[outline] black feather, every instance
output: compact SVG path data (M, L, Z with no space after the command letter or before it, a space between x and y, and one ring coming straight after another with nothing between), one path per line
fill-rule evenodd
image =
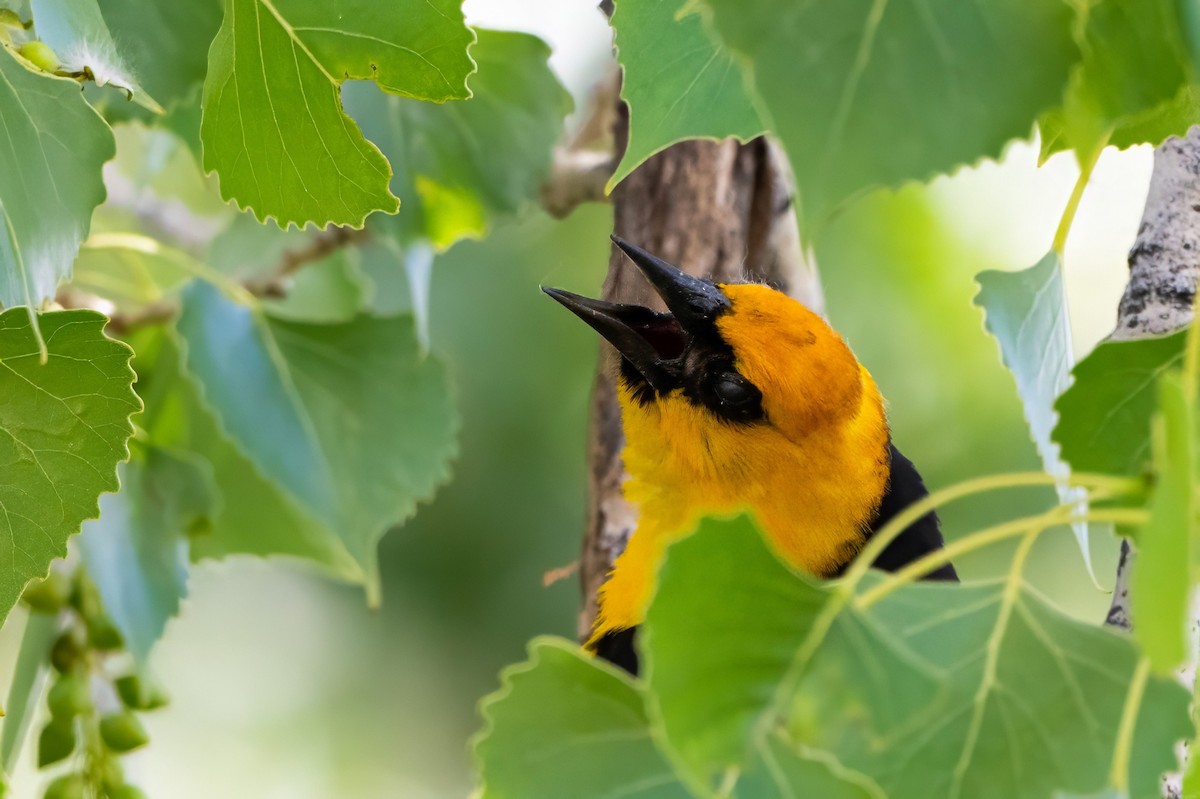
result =
M889 445L890 455L889 479L882 499L870 528L870 536L877 532L896 515L910 505L928 495L928 490L912 462L896 449L895 445ZM943 547L944 543L937 514L931 511L907 528L876 559L873 565L881 570L893 572L929 553ZM952 564L947 564L925 575L924 580L959 581Z

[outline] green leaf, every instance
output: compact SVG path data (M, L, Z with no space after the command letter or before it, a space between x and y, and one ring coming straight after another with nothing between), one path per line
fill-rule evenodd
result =
M274 317L287 320L327 323L342 323L351 321L365 304L366 278L358 271L359 257L356 248L342 247L320 260L305 265L288 280L287 293L283 298L264 300L264 308Z
M1055 790L1088 794L1104 787L1139 653L1128 640L1109 631L1072 621L1046 604L1015 575L1000 583L963 586L940 584L909 584L871 603L854 600L833 619L827 636L811 638L829 609L826 590L814 587L773 557L755 528L744 520L703 523L699 531L671 546L644 629L648 684L660 710L665 737L680 757L706 783L732 766L748 762L775 721L807 743L830 751L849 768L871 777L891 799L1045 797ZM1150 679L1139 709L1131 757L1138 780L1151 779L1174 763L1173 743L1189 734L1186 692L1169 680ZM873 576L862 588L879 584Z
M984 310L986 327L999 343L1003 360L1015 379L1032 437L1047 473L1065 482L1070 470L1061 456L1059 446L1051 437L1056 419L1054 402L1070 384L1070 371L1073 364L1070 326L1059 257L1051 251L1033 266L1019 272L985 271L976 276L981 289L974 302ZM1079 489L1071 489L1063 482L1056 487L1061 502L1071 504L1085 501L1086 493ZM1074 531L1085 561L1090 565L1087 524L1076 524Z
M127 60L120 54L98 6L96 0L31 0L36 33L39 39L53 49L60 62L62 71L73 73L89 72L99 86L110 84L123 90L142 106L153 112L162 113L162 107L141 88Z
M1200 88L1191 82L1181 87L1173 98L1151 109L1121 120L1115 128L1109 140L1111 144L1119 148L1125 148L1144 143L1159 145L1170 135L1183 136L1192 125L1200 121Z
M159 225L155 228L137 226L145 221L134 216L128 220L131 224L98 226L106 232L139 232L149 236L162 235L164 226L172 238L192 246L208 241L220 232L237 213L219 198L215 180L205 176L199 164L199 156L193 153L184 140L172 131L133 122L118 124L113 129L117 144L117 157L106 170L106 181L114 199L140 209ZM118 211L106 203L98 209L97 214L117 215Z
M1130 341L1108 341L1102 343L1073 369L1074 382L1055 404L1060 418L1052 436L1061 446L1063 456L1076 471L1115 474L1141 475L1147 467L1150 450L1150 420L1158 404L1156 382L1161 375L1182 363L1186 330L1171 335Z
M210 463L221 501L208 529L190 531L192 560L240 555L297 557L319 565L333 576L359 582L363 581L362 569L352 560L335 534L314 520L257 469L221 431L216 419L200 400L192 380L183 372L173 338L160 330L142 331L135 341L139 382L147 401L147 410L141 421L153 445L191 454Z
M357 248L339 247L319 260L304 264L295 272L281 278L287 294L281 298L264 300L264 306L273 316L300 321L321 322L345 322L353 318L366 303L366 278L359 272ZM240 214L211 242L206 261L212 268L241 282L274 280L290 252L301 252L313 246L316 234L308 231L282 230L272 225L261 224L248 214Z
M118 494L102 497L100 519L87 524L78 544L89 574L99 590L104 606L124 639L127 649L144 665L154 644L161 638L168 620L178 612L180 603L187 593L187 534L192 530L208 528L219 501L210 464L194 458L187 458L156 448L150 448L140 457L136 457L121 470L122 489Z
M686 799L692 795L678 782L666 757L658 751L652 738L642 689L625 675L604 663L585 656L577 645L560 639L540 638L531 642L529 660L504 670L501 688L481 703L485 728L472 747L483 778L479 799L553 799L575 796L645 799Z
M479 71L470 78L471 100L437 106L386 95L367 83L348 84L343 91L345 106L369 138L383 150L394 171L390 187L404 206L398 217L377 219L381 229L405 245L424 238L442 251L463 237L482 237L495 216L514 213L535 198L552 162L552 149L561 132L563 116L571 110L571 100L546 63L550 50L539 38L521 33L480 30L472 53Z
M659 585L639 636L646 663L646 680L658 707L667 741L700 779L706 783L745 759L749 740L770 700L771 686L782 682L800 643L811 630L815 618L827 600L827 592L800 579L764 547L753 521L744 516L731 521L705 519L696 533L671 546L659 575ZM718 539L729 543L729 566L716 567L708 548ZM753 626L740 617L749 607L736 600L742 597L754 597L754 610L765 623ZM698 646L699 639L711 635L733 636L716 647ZM685 584L702 576L703 592ZM696 701L702 694L713 698L708 701Z
M314 518L334 532L366 574L369 597L377 598L376 545L386 530L407 520L420 500L428 499L448 475L449 461L455 451L457 424L445 370L435 358L420 356L410 318L359 317L345 324L321 325L287 322L228 301L212 286L198 282L185 289L177 328L186 345L185 363L223 427L256 466Z
M1164 106L1175 104L1178 94L1192 83L1188 59L1181 33L1180 5L1172 0L1103 0L1089 6L1080 43L1082 61L1070 84L1064 106L1064 142L1085 155L1091 152L1109 130L1149 113L1164 114ZM1128 127L1114 143L1124 147L1139 142L1130 140ZM1183 134L1188 125L1168 131ZM1190 122L1200 121L1200 117L1193 117Z
M876 635L908 649L921 665L944 680L935 717L910 735L871 752L869 724L858 744L860 758L838 749L847 765L873 775L893 799L946 795L998 799L1016 796L1045 796L1054 789L1085 794L1103 790L1118 744L1117 735L1138 659L1136 648L1122 635L1069 619L1011 573L1005 583L960 589L951 586L917 585L901 590L869 609L866 616ZM1175 768L1174 744L1191 734L1186 694L1174 680L1151 678L1139 707L1131 755L1133 793L1157 790L1160 773ZM889 684L888 675L877 675L877 693ZM923 763L921 770L905 770L908 759Z
M22 744L31 726L44 687L48 669L49 654L58 632L58 620L54 614L31 613L27 618L15 666L10 683L7 701L4 707L6 715L0 721L0 771L11 773L16 765Z
M391 172L386 160L342 110L339 89L346 79L370 79L390 93L437 102L468 97L465 80L474 65L466 50L474 35L464 24L459 0L404 0L386 5L363 0L338 0L316 4L295 0L227 0L224 19L211 48L204 88L201 130L205 169L218 172L222 197L252 209L261 221L273 216L281 226L332 223L360 226L371 211L396 212L399 200L387 190Z
M116 154L112 132L86 102L74 81L48 76L25 67L7 48L0 47L0 170L0 215L5 229L0 232L0 306L36 305L53 296L61 279L67 277L81 242L86 238L92 210L106 198L100 166Z
M781 735L770 735L756 749L757 761L739 781L735 795L739 799L765 799L769 797L788 799L795 797L819 797L823 799L887 799L880 788L863 775L848 771L829 754L793 744Z
M1192 563L1191 542L1196 536L1194 493L1196 482L1196 429L1193 414L1180 374L1171 372L1159 379L1159 414L1154 420L1152 444L1156 481L1150 504L1150 519L1136 534L1137 561L1132 580L1133 614L1137 621L1133 631L1148 658L1158 673L1169 674L1185 660L1188 650L1187 635Z
M189 256L150 237L129 233L99 233L91 235L84 243L75 262L71 290L96 295L110 301L120 310L128 312L143 309L148 305L163 301L169 292L182 286L195 273L197 266Z
M997 157L1008 140L1027 136L1037 115L1059 103L1077 52L1071 33L1073 14L1069 4L1055 0L896 0L885 5L871 0L847 0L835 4L781 0L703 0L711 11L712 29L726 45L744 56L761 103L758 109L788 150L802 202L803 222L810 229L822 223L841 202L871 187L927 178L986 157Z
M203 80L207 70L208 49L220 25L222 12L221 0L190 0L186 2L146 3L141 0L98 0L105 21L121 43L121 49L142 84L168 109L193 96Z
M700 15L688 6L688 0L618 0L612 19L619 61L624 71L621 94L629 108L629 139L623 157L609 183L609 190L654 154L679 141L694 138L722 139L733 136L744 142L762 133L766 128L745 89L742 68L732 55L715 44L704 30Z
M97 517L99 494L118 489L116 465L129 457L127 442L134 429L128 419L142 407L132 388L134 374L129 365L130 348L103 336L104 316L91 311L69 311L41 314L40 324L48 350L48 362L40 364L38 346L27 310L19 307L0 314L0 422L0 460L5 478L0 486L0 538L8 544L0 548L0 618L2 622L31 578L46 576L51 561L66 554L66 540L79 530L83 520Z

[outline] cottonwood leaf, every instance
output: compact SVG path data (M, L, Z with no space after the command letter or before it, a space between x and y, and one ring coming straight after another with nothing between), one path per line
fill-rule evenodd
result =
M367 302L367 280L360 272L357 248L335 247L326 256L307 263L284 278L285 297L264 299L264 306L273 316L299 321L322 322L345 322L351 320ZM311 231L281 230L277 226L260 224L251 214L240 214L211 242L206 259L208 266L241 282L272 280L286 259L313 247L319 234Z
M865 776L848 770L831 755L795 744L779 734L769 735L756 746L754 760L749 771L740 777L734 796L738 799L789 799L809 796L824 799L886 799L881 789Z
M26 621L4 708L6 714L0 720L0 773L12 773L17 765L21 747L32 724L43 689L49 666L49 656L58 631L57 617L51 614L30 613Z
M336 534L313 519L256 468L224 433L208 408L201 401L191 378L183 373L173 336L160 330L140 331L133 341L138 354L135 363L148 407L140 421L153 445L187 453L210 464L220 502L207 529L190 531L190 553L192 560L217 559L235 555L295 557L319 566L332 576L361 583L364 575Z
M115 32L124 55L140 81L165 108L169 109L193 96L206 75L209 47L220 25L222 14L221 0L189 0L185 2L146 3L140 0L98 0L100 10L110 29Z
M222 197L236 200L240 207L252 209L261 221L273 216L281 226L331 223L360 226L371 211L396 212L399 200L387 190L391 171L385 158L343 111L338 91L347 79L373 80L384 91L434 103L469 97L464 79L475 67L466 50L474 36L464 23L459 0L405 0L384 4L361 0L338 0L316 4L298 0L227 0L224 19L210 50L203 95L201 132L205 169L218 172Z
M762 117L787 148L799 190L803 224L811 230L823 222L841 202L872 187L928 178L985 157L997 157L1008 140L1027 136L1037 115L1059 104L1078 51L1070 32L1075 19L1069 4L1053 0L898 0L883 5L873 0L848 0L834 4L785 0L702 0L711 12L711 28L725 45L742 55L751 73Z
M140 310L151 304L163 301L165 297L191 279L196 267L192 257L150 237L132 233L95 233L85 241L75 262L71 289L109 300L120 310L127 312Z
M799 654L831 596L826 588L794 574L765 547L756 525L746 516L730 520L704 519L696 533L672 545L660 571L658 588L639 634L647 682L657 706L666 740L699 781L711 786L730 768L745 768L762 742L757 735L781 685L790 680L799 658L810 662L814 652ZM883 669L906 681L903 691L889 690L871 698L871 706L880 718L890 718L896 729L917 723L925 714L923 708L937 692L937 680L911 668L904 655L885 644L874 650L866 660L840 659L830 676L870 687L871 681L861 670ZM847 647L862 638L861 624L851 617L835 621L829 633L834 648ZM714 559L717 542L726 547L727 560ZM709 647L699 644L710 636L719 636L720 643ZM758 613L759 623L749 623L742 614ZM830 680L822 688L843 695ZM699 578L706 589L702 592L692 582Z
M98 588L105 608L121 633L126 646L139 663L145 664L153 646L161 637L169 619L177 614L181 600L187 595L188 536L208 528L220 502L210 464L197 458L180 456L155 447L138 454L119 470L122 486L120 493L105 495L100 501L100 519L86 523L78 544L89 575Z
M111 130L82 97L77 83L30 69L6 48L0 46L0 175L0 216L5 230L0 231L0 306L37 306L54 295L60 280L68 276L81 242L86 238L93 209L106 198L101 175L101 165L116 154Z
M1179 108L1177 97L1192 83L1187 53L1181 33L1184 28L1180 5L1170 0L1104 0L1089 7L1080 43L1082 59L1068 89L1063 111L1063 142L1086 156L1113 128L1121 128L1114 143L1121 147L1142 142L1131 140L1128 124L1147 114L1162 116ZM1193 117L1181 127L1176 126L1185 119L1178 119L1169 132L1183 134L1191 122L1200 121L1200 117ZM1157 135L1148 141L1158 144L1161 139Z
M629 108L629 140L621 160L608 185L609 190L655 153L684 139L737 137L743 143L765 131L766 127L745 88L741 64L708 37L697 9L687 10L688 0L618 0L612 17L618 60L624 70L620 93Z
M73 73L89 72L99 87L110 84L125 91L136 102L152 112L162 113L163 109L140 85L131 66L118 48L95 0L30 0L37 37L54 51L59 60L63 71Z
M1065 485L1070 469L1061 456L1059 445L1051 438L1056 419L1054 402L1070 384L1073 361L1070 325L1063 284L1061 263L1056 253L1050 252L1033 266L1017 272L985 271L976 276L981 289L974 302L985 310L985 326L998 342L1004 363L1014 377L1030 431L1046 472L1060 481L1057 490L1061 502L1074 505L1086 501L1086 492ZM1085 560L1090 570L1088 527L1083 522L1072 526Z
M641 687L618 670L583 654L578 645L561 639L539 638L531 642L528 661L504 670L501 688L482 702L481 710L486 726L472 747L482 778L479 799L558 799L562 797L628 797L632 799L687 799L693 795L679 783L667 758L655 747Z
M39 346L26 308L14 308L0 314L0 466L4 479L0 486L0 594L0 624L31 579L45 576L53 558L65 556L67 539L79 530L83 520L97 517L99 494L118 490L116 464L128 458L127 442L133 431L130 416L142 407L132 388L134 374L129 364L130 348L103 336L104 315L89 311L63 311L40 315L40 325L48 352L47 363L40 363Z
M333 532L364 571L369 598L378 599L376 545L386 530L410 518L418 501L428 499L445 479L456 448L457 421L445 370L436 358L421 356L410 317L357 317L348 323L323 325L289 322L227 300L211 285L197 282L185 289L177 329L185 345L185 364L222 426L252 462L312 518Z
M1150 503L1150 518L1136 533L1137 563L1132 580L1133 613L1138 622L1134 627L1134 633L1151 663L1160 674L1169 674L1186 659L1189 598L1194 557L1191 544L1196 537L1196 516L1194 504L1194 487L1196 483L1196 432L1193 403L1189 401L1180 375L1172 371L1158 380L1159 399L1158 412L1153 422L1151 440L1156 479Z
M403 247L423 239L442 251L463 237L482 237L495 217L516 212L535 199L552 162L552 148L562 132L562 120L571 108L571 99L548 66L549 47L537 37L520 33L478 30L478 43L470 50L479 70L469 78L471 99L439 106L388 95L368 83L350 83L342 89L346 108L367 135L385 153L392 168L391 190L399 197L404 209L395 217L372 220L381 231L396 238Z
M1171 335L1127 341L1105 341L1073 368L1074 382L1055 404L1060 419L1052 435L1062 448L1062 455L1076 471L1141 476L1150 463L1150 421L1158 402L1156 383L1161 376L1182 364L1186 330Z
M705 781L748 759L764 733L764 715L777 719L810 744L828 750L849 768L869 776L891 799L1048 797L1054 790L1089 794L1104 788L1139 653L1125 637L1063 617L1013 574L1003 582L970 586L929 584L907 585L871 604L853 602L834 617L827 637L811 639L828 606L816 600L829 591L806 582L773 557L757 530L744 520L708 523L670 548L647 619L644 647L649 687L657 700L667 741ZM1131 759L1138 779L1172 767L1174 741L1189 734L1186 692L1171 681L1151 678L1139 710ZM711 616L715 604L713 596L726 608ZM862 588L878 585L873 577Z

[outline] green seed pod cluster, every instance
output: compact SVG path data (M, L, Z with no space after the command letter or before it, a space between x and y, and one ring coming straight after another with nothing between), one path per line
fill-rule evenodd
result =
M119 757L148 743L149 739L139 714L166 705L167 697L161 687L137 672L112 678L108 670L113 661L127 661L122 635L105 610L99 592L81 567L70 578L57 571L26 589L23 600L32 612L55 615L63 626L50 651L49 661L54 673L46 700L50 718L37 737L37 759L40 768L68 762L69 771L54 778L45 789L44 799L145 799L145 793L125 780Z

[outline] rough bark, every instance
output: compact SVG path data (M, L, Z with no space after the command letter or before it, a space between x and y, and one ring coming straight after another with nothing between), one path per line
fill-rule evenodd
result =
M791 294L820 312L823 305L814 267L802 250L792 204L790 175L778 149L764 137L747 143L692 141L676 144L644 163L613 190L614 233L656 254L692 274L725 282L747 279L765 282ZM620 457L623 439L614 383L616 352L603 343L592 401L589 441L589 496L580 570L584 602L579 621L579 635L585 639L596 616L596 593L636 525L636 511L623 499L622 486L625 476ZM635 267L614 246L603 290L603 299L662 308L662 304ZM620 107L614 136L620 152L627 135L627 113Z
M1171 137L1155 150L1153 172L1138 236L1128 258L1130 278L1119 306L1117 325L1110 339L1129 340L1177 331L1191 322L1200 263L1200 127L1195 125L1184 138ZM1136 553L1127 541L1123 540L1114 595L1106 621L1109 625L1127 630L1132 627L1129 588L1131 574L1136 565ZM1191 688L1195 678L1196 644L1195 633L1200 607L1193 601L1193 650L1189 665L1181 672L1180 679ZM1177 799L1181 794L1180 775L1170 775L1163 783L1163 795L1169 799Z

